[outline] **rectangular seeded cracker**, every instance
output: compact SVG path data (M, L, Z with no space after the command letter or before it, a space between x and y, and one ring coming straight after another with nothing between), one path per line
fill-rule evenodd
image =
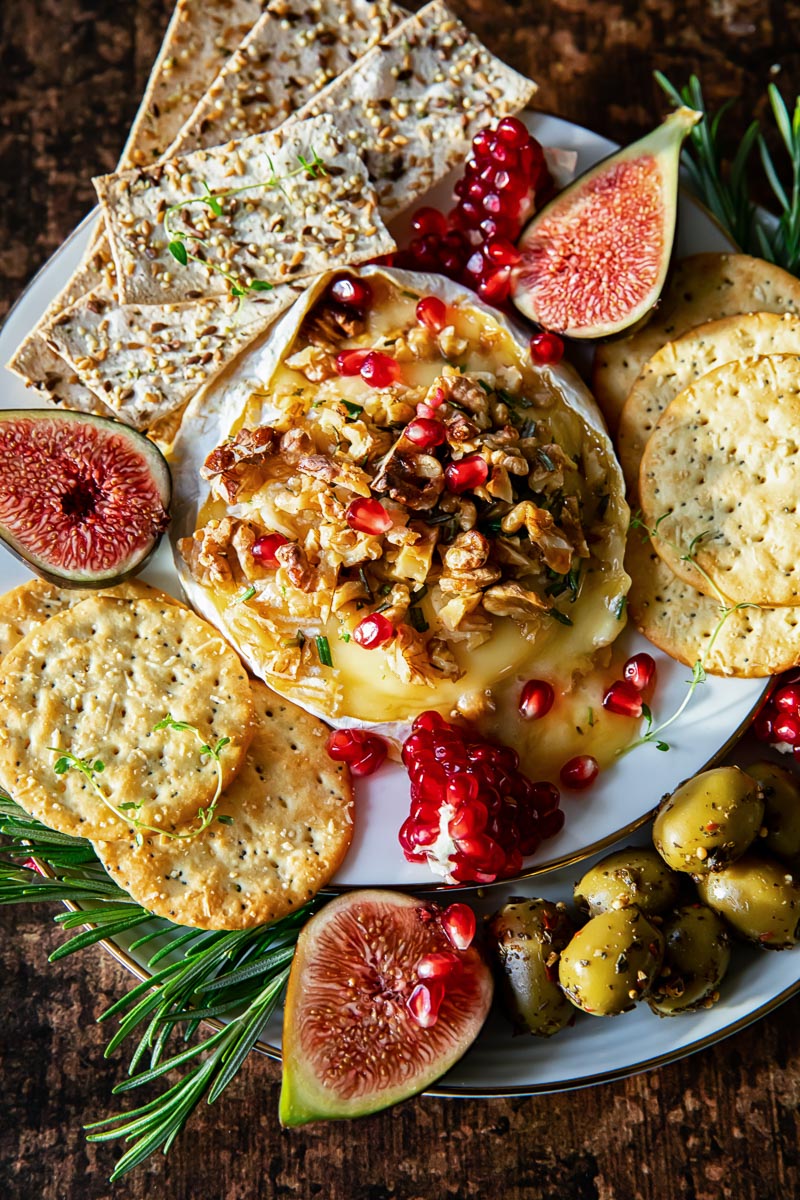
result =
M467 156L473 136L485 124L526 107L536 90L536 85L493 56L439 0L435 0L396 27L379 46L373 48L280 127L286 129L305 118L329 111L355 148L361 152L377 191L383 217L388 219L417 201L432 185Z
M158 305L227 294L231 286L244 287L252 280L273 285L300 279L346 263L354 264L391 251L395 243L383 226L363 162L328 116L319 116L272 134L257 135L218 148L193 152L144 170L95 179L115 257L120 302L124 304ZM186 265L179 263L169 249L181 235L188 255ZM301 163L321 160L320 167L310 173Z
M119 306L114 299L91 293L60 315L48 330L48 339L84 386L102 398L111 414L140 430L152 429L155 423L182 409L191 397L214 378L295 300L300 286L286 284L242 301L220 298L160 307Z
M273 129L375 44L406 14L385 0L274 0L227 62L169 148L168 157L194 149L208 147Z

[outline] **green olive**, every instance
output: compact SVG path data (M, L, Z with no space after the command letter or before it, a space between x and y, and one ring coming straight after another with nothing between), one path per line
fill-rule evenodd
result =
M490 919L488 928L494 940L493 949L501 980L503 993L515 1031L548 1037L558 1032L573 1018L575 1012L558 985L558 956L574 934L574 927L563 904L555 904L543 899L510 901Z
M660 855L672 869L698 875L720 870L738 859L747 850L758 835L763 822L764 804L759 784L737 766L725 766L703 772L688 780L663 801L653 824L653 841Z
M747 767L747 773L761 785L764 795L764 825L766 829L766 835L758 847L790 862L800 861L800 785L793 774L780 766L769 761L759 761Z
M700 898L726 920L741 935L769 949L783 949L795 945L800 939L800 881L784 863L752 852L722 871L710 874L696 880Z
M573 938L562 952L559 969L560 983L572 1003L587 1013L600 1016L609 1016L628 1011L640 999L646 996L659 970L663 956L663 937L657 928L634 906L599 914L592 918Z
M649 1007L660 1016L671 1016L690 1011L700 1007L709 1007L719 998L718 987L728 968L730 960L730 936L723 920L709 908L703 905L695 904L680 908L666 921L662 929L665 945L664 961L661 972L648 999Z
M647 915L659 914L673 907L678 900L681 878L670 870L656 851L648 847L627 847L608 856L587 871L574 888L574 899L578 907L592 916L614 909L634 905Z

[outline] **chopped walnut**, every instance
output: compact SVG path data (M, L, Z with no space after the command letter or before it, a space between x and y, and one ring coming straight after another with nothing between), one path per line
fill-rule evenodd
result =
M549 610L551 604L549 600L515 582L508 582L491 587L483 593L483 606L490 614L513 617L525 620L538 613Z
M460 533L444 552L443 558L447 572L457 572L468 571L484 566L488 559L491 549L488 539L476 529Z
M457 359L466 352L469 344L466 339L457 335L453 325L448 325L441 330L438 336L437 341L440 351L445 359L453 360Z
M366 329L364 320L355 309L347 308L334 302L321 301L314 308L304 322L303 330L309 342L315 346L327 349L339 346L344 338L356 338Z
M282 454L291 460L301 454L307 454L313 447L313 442L308 432L300 428L293 428L282 434L280 441L280 449Z
M415 511L433 508L444 488L445 481L442 466L433 455L415 454L395 448L387 457L381 469L372 481L372 490L378 494L385 493L398 502Z
M438 677L429 659L423 636L407 624L401 624L397 630L394 638L386 646L386 656L389 667L402 682L409 684L420 684L431 687L435 686Z
M451 647L442 638L431 637L427 645L427 650L433 667L444 677L456 680L462 677L465 673L458 663Z
M286 360L286 366L300 373L310 382L322 382L338 375L335 357L320 346L314 345L308 345L302 350L294 354Z
M581 559L590 557L590 551L584 533L579 513L579 504L576 496L569 496L564 498L561 509L560 518L564 531L571 541L575 551Z
M547 566L558 574L566 574L570 570L573 551L572 545L558 529L551 513L527 500L518 504L502 519L501 526L503 533L515 533L524 526L532 543L538 547Z
M231 441L226 441L217 447L208 455L200 472L202 477L210 481L216 493L229 502L235 501L242 491L253 491L261 480L261 468L274 455L280 440L280 432L268 426L261 426L254 429L241 429Z
M501 578L501 570L495 566L485 566L471 570L461 571L456 574L443 574L439 580L439 587L444 595L466 595L483 590Z
M495 706L490 689L465 693L457 701L455 710L457 714L470 721L476 720L482 716L495 710Z
M180 539L178 547L193 577L202 584L207 585L248 582L265 576L266 570L257 563L250 552L257 535L250 524L225 517L220 521L212 520L194 532L193 536Z
M344 460L331 458L322 454L313 454L301 457L297 464L300 471L326 483L341 486L364 497L371 496L369 478L361 468Z
M476 591L470 594L461 596L455 596L447 601L439 610L437 615L444 626L451 631L458 630L463 621L475 611L481 602L482 594Z
M305 593L314 590L316 582L316 573L309 564L304 550L294 542L290 542L278 547L275 553L275 557L285 572L292 585Z

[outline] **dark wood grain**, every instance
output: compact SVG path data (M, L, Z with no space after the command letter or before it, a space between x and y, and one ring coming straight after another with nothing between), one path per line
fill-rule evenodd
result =
M125 1064L102 1059L107 1034L95 1018L131 984L121 967L97 950L49 967L45 959L60 941L46 911L1 911L0 1030L0 1195L11 1200L93 1200L110 1196L247 1200L254 1197L337 1200L462 1200L491 1194L513 1200L764 1200L800 1195L798 1120L800 1097L800 1005L794 1001L756 1025L697 1056L633 1079L560 1096L493 1100L420 1099L361 1122L282 1133L276 1122L279 1068L259 1056L252 1058L218 1105L198 1112L166 1161L159 1157L112 1189L106 1182L118 1150L86 1145L81 1122L119 1107L110 1090ZM113 168L168 17L168 0L3 0L0 18L0 312L7 308L32 274L94 202L89 176ZM800 2L717 0L708 5L671 0L596 2L589 0L454 0L454 8L502 56L540 82L539 106L625 141L648 129L664 108L650 72L657 66L681 83L693 69L701 75L711 105L734 98L731 131L762 111L765 84L775 78L790 95L800 79Z

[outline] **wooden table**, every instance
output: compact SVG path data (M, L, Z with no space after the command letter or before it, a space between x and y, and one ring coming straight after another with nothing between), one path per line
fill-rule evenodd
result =
M220 1103L197 1113L166 1161L159 1156L114 1188L106 1183L117 1150L86 1145L80 1122L111 1110L110 1090L121 1069L102 1058L107 1034L94 1020L131 982L120 967L101 951L90 951L50 967L45 958L61 941L44 911L4 909L2 918L0 1195L11 1200L92 1200L107 1196L178 1198L320 1197L324 1200L462 1200L485 1195L566 1200L763 1200L800 1195L798 1116L800 1102L800 1007L796 1001L712 1049L644 1076L577 1092L542 1098L467 1100L419 1099L361 1122L281 1133L276 1117L280 1071L265 1059L253 1056ZM0 314L94 201L89 176L113 169L168 16L171 0L3 0L0 81ZM711 107L733 97L732 129L764 110L764 87L774 77L792 98L800 80L800 1L716 0L708 6L679 0L453 0L453 7L496 53L540 82L538 105L623 142L647 130L665 109L651 73L657 67L678 83L699 72Z

